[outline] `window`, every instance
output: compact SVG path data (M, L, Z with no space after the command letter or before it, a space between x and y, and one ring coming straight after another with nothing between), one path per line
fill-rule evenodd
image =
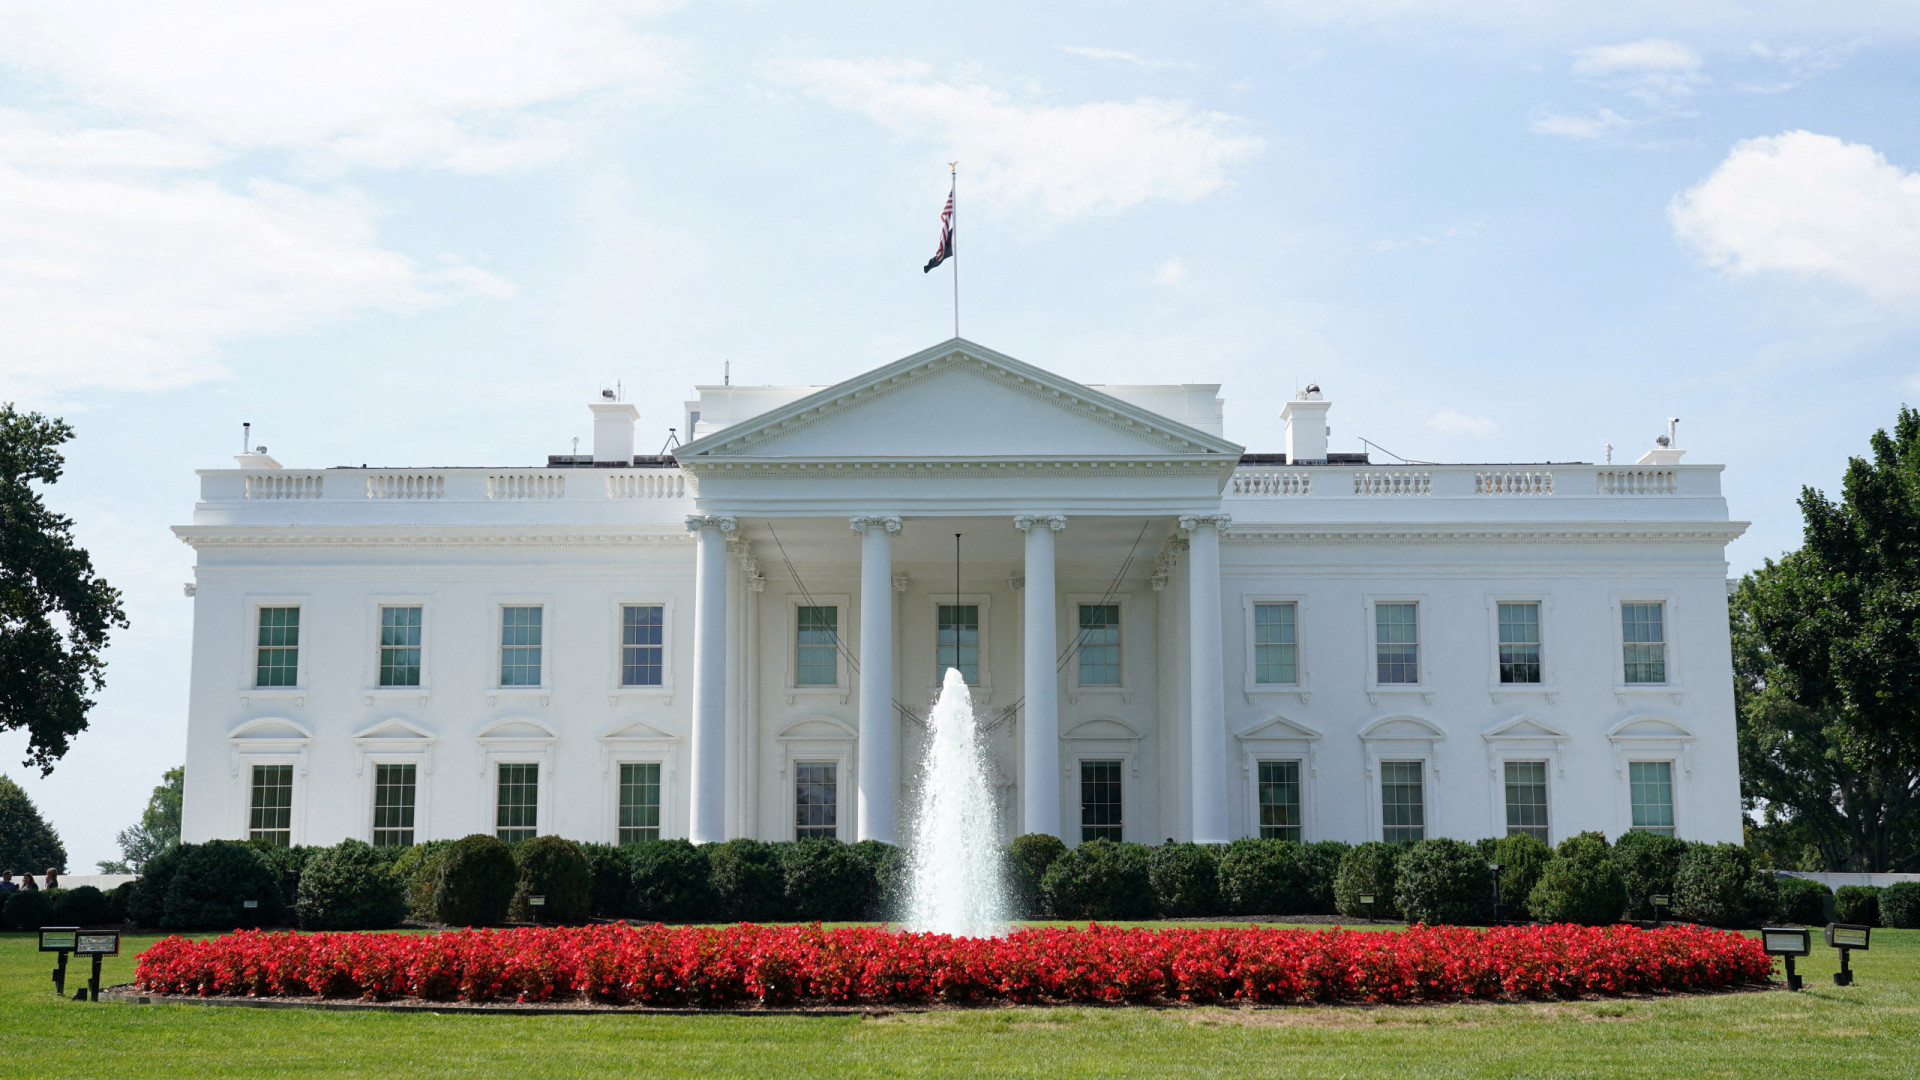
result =
M830 762L797 762L796 767L796 839L837 839L837 764Z
M943 680L945 670L956 667L969 685L979 685L979 609L978 605L937 605L938 626L936 670Z
M416 789L416 765L410 764L377 764L375 775L372 842L375 847L404 847L413 845Z
M1675 834L1672 792L1671 761L1640 761L1629 763L1629 778L1632 813L1632 831L1652 832L1671 836Z
M508 606L501 609L500 685L504 687L529 686L541 686L542 672L543 608L539 606Z
M1424 840L1425 836L1424 819L1423 763L1419 761L1381 762L1383 840L1389 843Z
M1082 841L1101 839L1116 841L1122 840L1122 762L1115 760L1083 761L1081 765L1082 807Z
M1547 763L1542 761L1508 761L1504 765L1507 835L1529 835L1543 842L1549 842L1547 788Z
M413 687L421 685L422 608L418 606L382 606L381 611L379 686L385 687Z
M502 763L497 766L497 804L496 837L509 843L530 839L537 835L538 767L537 763Z
M1302 841L1300 802L1300 768L1298 760L1262 761L1258 763L1258 789L1260 838Z
M291 815L293 768L291 764L253 765L250 808L249 839L265 841L276 846L286 847L291 845Z
M629 763L620 765L618 844L626 844L660 839L660 763Z
M1254 605L1255 684L1298 684L1297 604L1293 603L1260 603Z
M296 607L261 607L258 611L256 687L290 687L298 685L298 668L300 608Z
M1079 618L1078 655L1079 686L1121 686L1121 645L1120 606L1116 604L1083 604L1078 606Z
M1376 606L1376 636L1377 680L1378 684L1414 684L1419 682L1417 608L1415 603L1380 603Z
M631 687L663 685L663 607L656 605L624 605L622 609L621 685Z
M1621 608L1624 650L1624 681L1629 684L1642 683L1660 684L1667 682L1663 608L1661 603L1623 604Z
M832 606L802 606L797 609L796 658L796 686L838 686L837 652L838 648L837 608Z
M1540 639L1540 605L1536 602L1521 603L1498 603L1497 608L1500 682L1504 684L1537 684L1542 681Z

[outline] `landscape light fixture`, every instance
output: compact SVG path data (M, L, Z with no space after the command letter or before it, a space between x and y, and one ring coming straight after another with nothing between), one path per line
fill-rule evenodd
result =
M1500 891L1500 876L1504 868L1502 864L1492 862L1489 866L1493 876L1493 918L1496 923L1506 922L1504 906L1501 900Z
M1785 961L1787 988L1791 991L1799 991L1804 981L1795 972L1794 958L1808 955L1810 951L1810 931L1804 927L1766 927L1761 930L1763 949L1767 955L1783 957Z
M546 895L530 895L528 898L528 905L533 909L532 913L534 922L538 924L541 912L540 909L544 907L546 903Z
M1374 920L1374 914L1375 894L1371 893L1360 893L1357 901L1367 909L1367 921L1371 924Z
M1654 921L1656 928L1663 925L1662 910L1669 906L1670 896L1663 894L1656 894L1649 897L1654 914Z
M1840 970L1832 976L1836 986L1846 986L1853 984L1853 974L1849 965L1850 952L1855 949L1869 951L1870 927L1865 925L1828 923L1825 931L1826 945L1840 951Z
M57 952L57 965L51 972L56 995L64 996L64 986L69 954L75 949L78 927L42 927L39 932L38 952Z

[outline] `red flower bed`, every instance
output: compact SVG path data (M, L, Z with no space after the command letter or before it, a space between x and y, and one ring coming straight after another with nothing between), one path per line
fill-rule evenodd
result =
M136 982L147 992L211 996L283 996L483 1002L582 999L618 1005L677 1006L971 1002L1404 1002L1457 999L1534 999L1599 994L1696 990L1765 982L1773 966L1757 941L1735 933L1681 925L1656 929L1559 925L1481 929L1418 926L1399 933L1276 929L1026 929L1001 938L965 938L864 928L824 929L818 926L636 927L620 924L573 928L469 930L424 935L242 932L205 941L169 936L139 955Z

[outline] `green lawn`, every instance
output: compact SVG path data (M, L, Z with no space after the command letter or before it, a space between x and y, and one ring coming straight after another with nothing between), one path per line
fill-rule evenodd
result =
M1920 931L1875 931L1873 952L1856 956L1857 985L1833 987L1834 954L1822 946L1803 968L1809 987L1797 996L1778 991L1686 998L1540 1004L1381 1008L1189 1009L1002 1009L864 1018L564 1016L454 1016L73 1003L55 998L32 936L0 934L0 1067L23 1076L187 1077L267 1076L470 1077L674 1076L731 1077L959 1076L1356 1077L1728 1076L1764 1078L1915 1076L1920 1070ZM125 956L108 961L103 983L129 982L142 938L128 940Z

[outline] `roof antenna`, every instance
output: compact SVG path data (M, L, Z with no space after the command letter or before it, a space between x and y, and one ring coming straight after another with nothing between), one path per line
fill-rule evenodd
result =
M622 382L617 379L616 382L616 400L624 401L624 394Z
M1679 417L1673 417L1668 419L1668 446L1677 446L1677 426L1680 421Z
M243 446L242 450L243 454L248 453L251 443L250 434L251 422L243 422Z
M723 361L723 386L730 386L730 360Z
M665 457L669 448L678 447L681 441L677 438L677 433L675 428L670 427L668 430L668 436L661 449L659 456Z

